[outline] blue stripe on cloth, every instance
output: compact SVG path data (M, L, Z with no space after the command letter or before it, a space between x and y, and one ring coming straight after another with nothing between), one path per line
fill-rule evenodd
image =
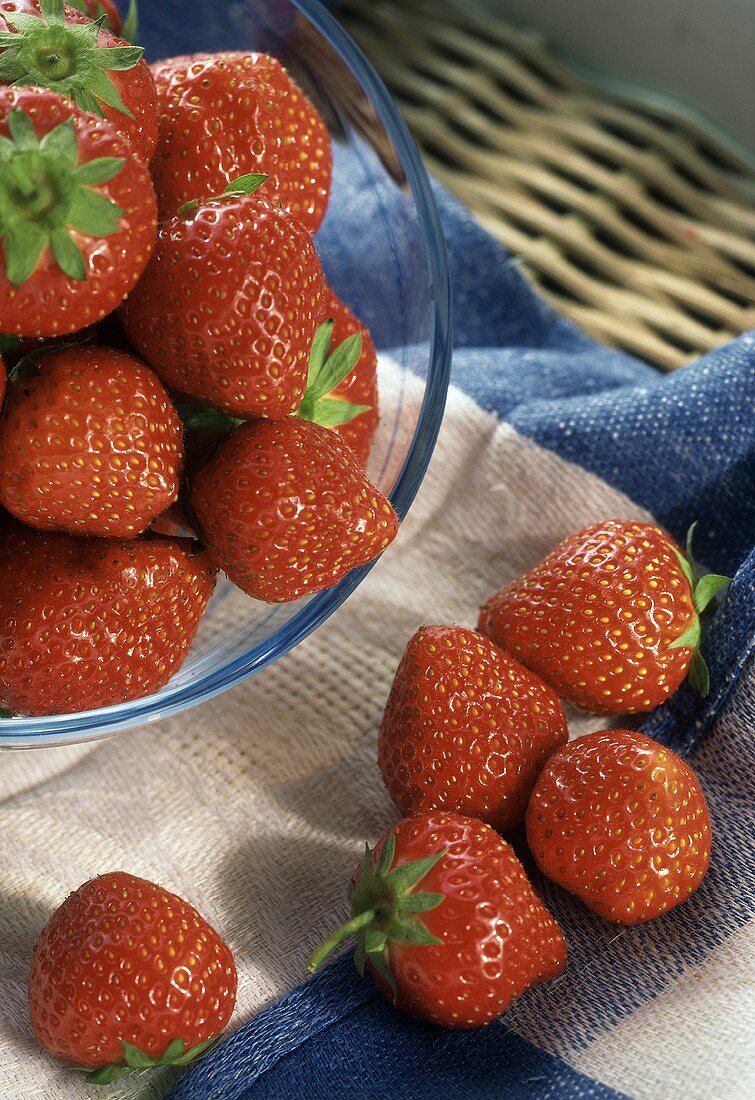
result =
M196 1066L169 1094L168 1100L283 1100L290 1097L311 1100L368 1100L404 1096L419 1100L536 1100L620 1100L622 1094L582 1074L498 1024L473 1032L448 1032L399 1016L376 991L370 979L359 977L349 956L341 957L319 975L259 1015Z

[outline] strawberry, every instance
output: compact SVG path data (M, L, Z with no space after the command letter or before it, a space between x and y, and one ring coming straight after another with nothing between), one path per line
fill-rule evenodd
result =
M232 193L194 205L161 226L155 253L142 279L120 310L123 324L133 344L167 385L236 417L282 417L298 410L306 388L309 356L314 336L322 318L324 281L320 262L308 231L284 209L251 194L265 177L251 177L237 181Z
M104 540L45 534L6 521L0 534L0 706L14 713L36 716L84 711L137 699L158 690L183 663L214 587L215 573L208 553L187 540L144 538L136 540Z
M152 66L158 93L159 141L152 167L162 217L172 216L187 201L222 194L228 184L241 175L263 172L270 176L271 202L284 204L313 234L324 219L330 193L332 154L327 128L313 105L299 90L277 60L263 54L226 53L172 58Z
M122 351L97 347L76 347L50 354L37 361L38 376L22 378L12 387L0 433L0 502L19 519L34 527L86 535L129 537L140 534L178 495L183 448L183 427L169 398L156 376L138 359Z
M532 786L549 755L568 740L567 722L555 693L487 639L462 627L431 626L420 629L409 641L395 676L380 729L378 761L387 789L402 815L442 809L481 818L502 832L522 823Z
M334 948L353 933L357 942L355 962L361 974L367 965L380 991L402 1011L451 1029L481 1026L500 1016L516 997L531 986L559 976L566 964L566 945L558 925L539 901L511 847L485 823L452 813L436 812L405 818L380 841L373 852L368 847L351 883L350 896L352 918L313 954L309 967L313 971Z
M552 755L536 783L527 812L527 838L539 868L606 920L632 925L654 918L686 900L699 886L708 869L711 843L711 825L705 798L693 770L671 750L634 730L610 730L584 735Z
M333 323L331 339L334 347L341 347L349 340L359 336L361 341L357 361L346 376L325 395L330 406L329 415L334 422L330 423L321 416L316 418L319 422L331 427L349 443L362 465L366 468L379 419L377 376L377 354L368 330L333 292L331 288L326 286L324 309L325 316ZM355 415L340 423L338 413L344 414L346 410L331 402L337 402L355 407Z
M391 505L369 481L349 446L333 432L323 426L292 417L277 421L260 421L242 426L222 442L192 482L191 505L204 541L211 547L221 568L237 586L253 597L271 603L290 601L335 585L352 570L371 561L385 549L397 534L398 521Z
M110 1083L121 1075L157 1064L185 1065L207 1049L227 1025L236 1002L237 976L233 955L218 934L188 902L156 884L123 872L110 872L84 883L55 910L35 943L27 988L33 1029L41 1046L49 1053L85 1068L95 1068L87 1079L98 1084Z
M60 0L2 0L0 14L0 82L46 88L74 102L80 110L108 119L132 144L139 156L148 163L155 149L158 129L157 96L154 81L142 48L127 43Z
M0 244L0 314L3 332L31 337L51 337L79 330L109 314L137 282L149 258L156 235L155 197L147 170L121 135L106 121L80 111L57 94L39 89L0 88Z
M539 676L574 706L601 715L642 712L658 706L678 689L688 672L700 693L707 694L707 670L698 649L700 634L699 615L729 579L711 575L696 582L689 543L687 560L667 533L652 524L616 520L594 524L563 541L543 562L493 596L482 609L478 629Z

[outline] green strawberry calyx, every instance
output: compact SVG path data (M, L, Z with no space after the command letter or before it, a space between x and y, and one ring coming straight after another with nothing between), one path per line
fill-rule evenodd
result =
M330 319L320 326L314 338L310 355L307 389L297 416L329 428L347 423L369 410L370 406L364 406L328 396L356 367L362 352L362 337L360 333L353 334L334 349L332 345L334 322ZM179 403L176 407L185 428L190 431L206 429L230 432L242 425L245 421L205 405Z
M168 1046L162 1056L156 1059L151 1058L134 1045L123 1041L124 1055L124 1063L115 1063L104 1066L87 1073L86 1080L91 1083L106 1085L126 1075L148 1069L163 1066L184 1066L193 1062L208 1052L219 1040L220 1036L216 1036L194 1046L187 1051L184 1040L180 1038L173 1040Z
M87 279L87 265L83 254L73 238L72 233L101 238L120 232L119 221L126 212L95 188L118 175L125 163L124 158L104 157L79 164L77 134L72 120L62 123L40 139L29 116L17 108L8 115L9 138L0 136L0 237L4 245L6 277L17 288L31 277L46 246L50 246L55 260L62 271L72 279L83 281Z
M704 698L708 696L710 689L710 678L707 664L700 650L702 629L701 618L719 592L731 583L731 578L716 574L706 574L699 576L692 549L694 533L697 526L696 521L689 529L686 542L686 555L676 550L680 566L690 585L694 614L692 622L678 638L670 644L670 648L693 648L693 655L690 663L689 678L690 685L695 692Z
M26 85L48 88L72 100L82 110L103 117L103 104L116 109L131 119L135 117L121 98L110 73L129 71L137 66L143 58L144 50L136 46L99 47L97 40L106 16L92 22L75 24L67 23L63 0L39 0L40 14L2 13L5 22L14 30L0 33L0 80L3 84Z
M198 209L201 204L212 201L216 201L230 195L252 195L269 179L267 175L259 173L251 173L237 178L230 183L222 194L208 199L195 199L182 204L177 211L178 216L192 213Z
M365 846L364 858L349 892L352 916L312 954L308 964L310 972L314 972L339 945L352 935L356 938L355 965L362 975L367 961L387 984L396 1002L397 987L390 963L389 948L391 944L422 946L442 943L429 930L417 914L436 909L446 899L442 893L416 892L416 888L435 865L447 854L447 849L430 856L393 867L395 855L395 836L391 831L386 838L380 851Z
M104 19L104 26L112 33L123 39L132 43L136 41L138 34L138 24L139 14L136 0L130 0L128 12L121 28L113 26L107 11L101 1L98 0L95 19L98 21ZM85 0L67 0L68 4L91 18L91 11Z
M361 332L354 333L335 348L331 347L335 322L328 319L318 330L314 338L310 356L307 388L298 414L300 418L317 423L324 427L332 428L348 423L369 410L370 406L358 405L332 396L333 392L353 371L361 358L363 343Z

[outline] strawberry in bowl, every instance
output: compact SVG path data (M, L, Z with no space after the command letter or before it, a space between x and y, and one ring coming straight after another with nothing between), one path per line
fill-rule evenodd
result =
M4 390L0 420L0 564L7 577L0 617L0 744L33 745L87 739L193 704L281 656L333 612L392 541L420 483L437 433L447 378L447 294L431 216L432 199L396 116L387 111L388 132L358 139L338 125L332 92L321 98L290 41L282 60L258 53L234 25L233 52L208 53L197 26L196 48L180 58L157 60L155 11L142 12L143 40L127 43L135 25L108 0L63 5L56 0L8 0L0 28L0 142L13 174L0 181L0 293ZM356 213L345 192L364 172L365 139L383 153L394 137L410 183L400 201L418 214L402 245L414 259L406 268L382 213L374 168L360 207L360 228L375 228L374 249L361 251L361 231L313 236L330 208L335 219ZM35 563L34 578L13 576L19 553ZM405 318L400 338L381 331L384 319ZM282 490L277 501L268 497L267 462ZM87 56L81 66L68 47L75 39ZM307 61L337 71L326 56L310 54ZM380 299L364 291L373 281L379 270ZM159 21L181 15L169 0Z

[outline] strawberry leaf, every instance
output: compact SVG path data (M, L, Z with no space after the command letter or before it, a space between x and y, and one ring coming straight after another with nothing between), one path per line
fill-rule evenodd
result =
M128 11L121 32L121 36L125 41L134 42L138 39L138 25L139 17L137 0L130 0Z
M370 406L352 404L345 400L324 398L314 404L311 417L303 417L319 424L324 427L333 428L348 423L369 410Z
M182 1057L185 1053L185 1041L181 1038L177 1038L171 1042L159 1060L159 1064L172 1064L176 1058Z
M11 719L13 716L12 712L6 709L0 708L0 720Z
M725 576L713 574L706 574L699 581L694 591L693 600L696 611L701 614L706 610L711 602L720 591L731 583L731 578Z
M0 356L5 357L13 354L18 348L21 342L19 336L0 334Z
M135 1046L124 1041L123 1043L125 1063L127 1067L134 1069L142 1069L154 1067L155 1063L152 1059Z
M690 665L689 678L690 688L703 698L707 698L710 692L710 678L707 663L698 649L694 654Z
M208 430L231 431L242 425L244 421L208 406L184 404L179 403L175 406L179 416L186 430Z
M307 389L298 413L300 418L331 428L346 424L369 410L370 406L358 405L332 396L334 390L354 371L361 357L363 344L361 333L356 333L346 339L336 348L332 350L332 338L335 325L331 319L321 325L313 341L310 356Z

